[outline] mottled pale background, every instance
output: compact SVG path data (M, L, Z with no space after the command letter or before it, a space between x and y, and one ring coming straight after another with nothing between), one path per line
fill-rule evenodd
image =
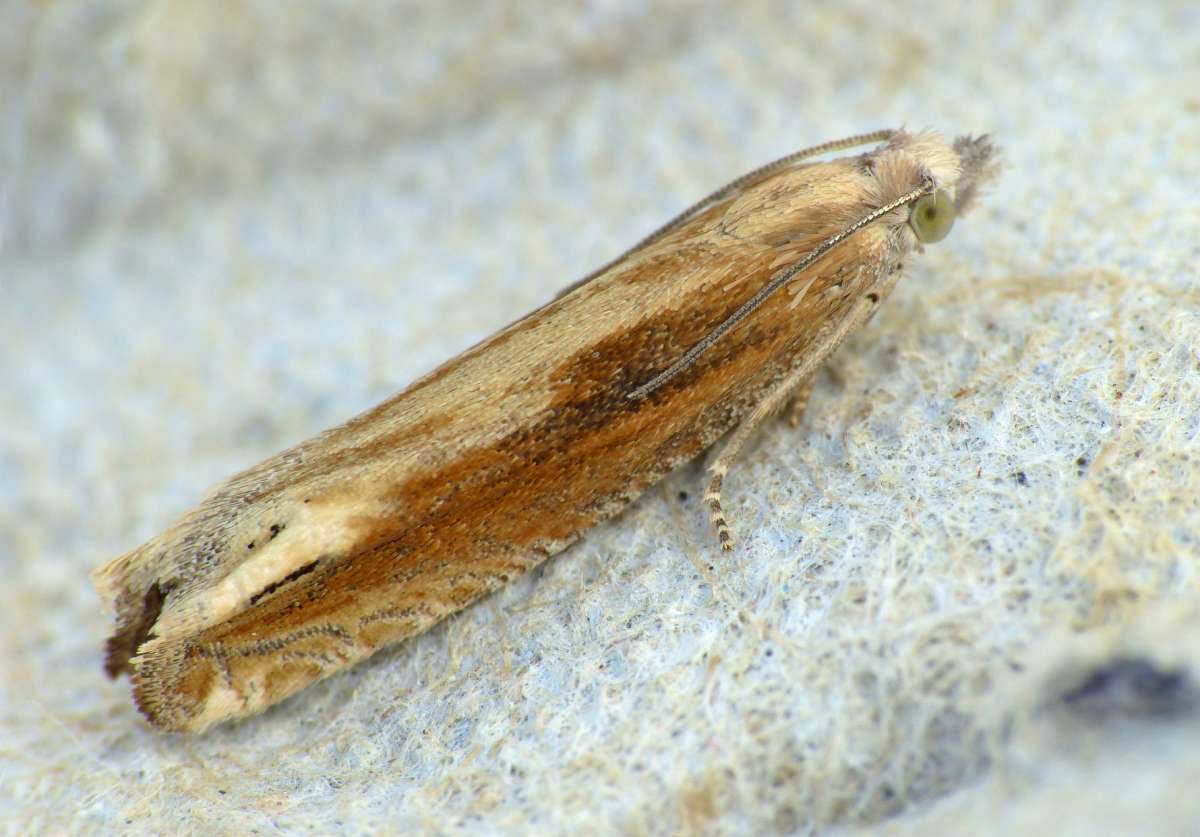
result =
M1200 7L1195 3L978 3L958 17L950 4L747 2L272 2L268 0L3 0L0 10L0 423L0 828L14 833L323 831L751 833L863 828L898 833L1198 833L1200 819L1200 717L1194 701L1200 662ZM102 679L99 649L109 625L87 580L90 568L152 535L220 478L365 408L537 304L724 180L800 146L899 123L996 134L1009 167L982 207L918 260L880 316L837 355L798 431L772 424L726 484L741 544L730 557L715 553L699 503L700 465L685 470L531 577L425 635L252 720L192 740L153 733L133 710L126 685Z

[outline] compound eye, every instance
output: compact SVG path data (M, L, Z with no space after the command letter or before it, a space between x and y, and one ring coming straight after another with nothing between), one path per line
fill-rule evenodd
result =
M913 204L910 214L909 223L918 239L924 243L935 243L945 238L952 228L955 218L955 209L953 201L944 190L940 189L931 194L924 195Z

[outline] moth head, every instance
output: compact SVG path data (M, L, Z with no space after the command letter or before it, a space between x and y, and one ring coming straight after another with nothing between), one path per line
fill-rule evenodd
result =
M980 188L995 176L999 169L996 148L987 135L975 137L968 135L956 138L949 150L951 155L940 154L945 158L951 177L943 179L934 177L933 172L925 171L931 189L910 205L908 224L920 244L935 243L945 238L951 230L957 216L969 210L974 203ZM919 135L917 142L923 141L924 137Z
M993 178L998 168L995 147L987 136L961 136L949 144L935 131L923 131L912 134L900 129L892 134L887 143L867 155L869 168L880 188L876 200L883 204L890 198L903 199L904 211L888 215L889 223L906 226L912 234L912 242L919 246L940 241L949 234L957 217L971 208L981 187Z

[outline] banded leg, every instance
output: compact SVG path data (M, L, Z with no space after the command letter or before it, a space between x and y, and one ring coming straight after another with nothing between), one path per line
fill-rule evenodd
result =
M727 552L733 548L733 541L721 502L721 491L723 480L732 462L750 437L762 422L774 414L795 394L792 409L800 402L799 412L803 412L811 387L812 376L798 381L790 375L763 398L748 417L742 421L727 440L718 457L709 467L710 480L703 499L709 509L710 523L716 533L721 549Z
M733 541L721 502L721 489L723 480L732 462L758 426L782 407L794 393L793 414L796 402L800 402L800 413L806 404L816 370L833 353L849 334L865 323L873 313L880 297L873 294L859 298L854 308L820 344L816 346L808 357L773 388L737 426L708 470L712 475L703 499L709 509L711 523L716 532L722 551L732 550Z

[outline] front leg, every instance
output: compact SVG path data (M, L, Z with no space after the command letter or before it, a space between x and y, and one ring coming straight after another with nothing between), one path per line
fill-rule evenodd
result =
M703 499L709 509L710 521L715 531L722 550L732 550L733 541L721 501L722 482L732 463L751 435L765 419L777 412L790 397L794 397L791 413L797 420L808 400L816 370L833 353L846 337L869 319L877 306L880 296L874 293L861 297L840 324L814 346L807 358L766 394L750 413L734 430L709 468L711 478Z
M799 380L793 375L789 375L763 398L748 417L741 422L726 442L717 458L709 467L710 480L703 499L709 508L710 522L715 531L722 550L732 550L733 542L721 502L721 491L723 480L730 466L748 439L763 421L777 412L791 398L792 402L788 420L794 428L806 405L812 386L812 375Z

